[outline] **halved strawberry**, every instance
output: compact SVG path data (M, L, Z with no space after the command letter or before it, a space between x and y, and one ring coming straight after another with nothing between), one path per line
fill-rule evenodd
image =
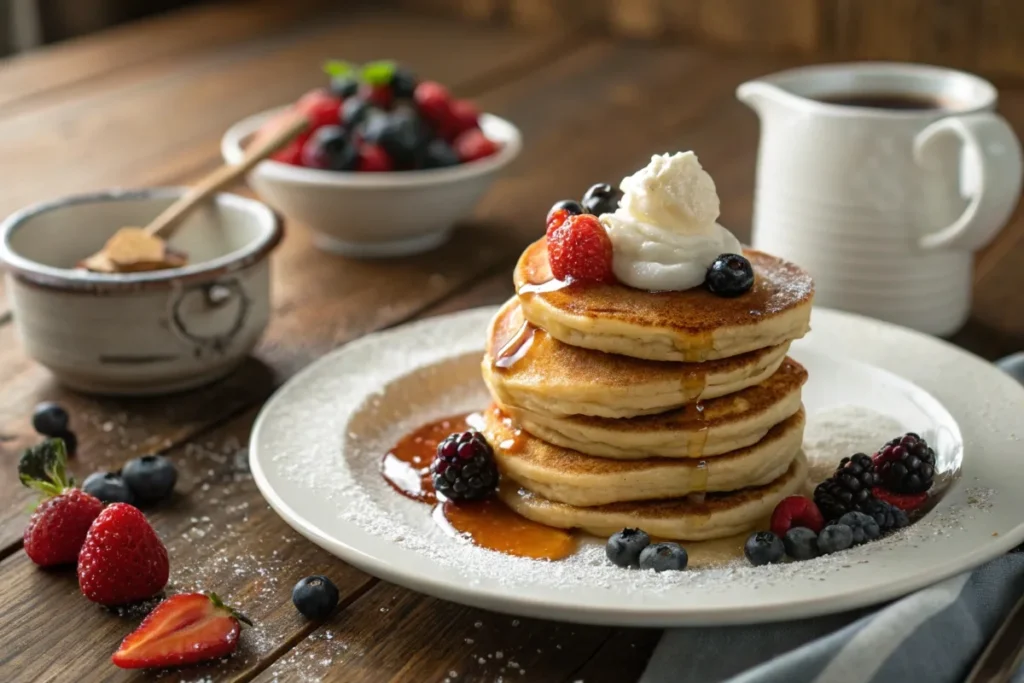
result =
M224 604L216 594L193 593L172 596L158 604L137 629L127 636L112 657L112 661L116 666L127 669L161 668L191 664L228 655L236 649L242 623L252 625L247 618Z
M913 511L921 507L927 501L929 497L927 493L912 494L905 494L897 493L881 487L874 487L871 494L876 498L891 504L907 512Z

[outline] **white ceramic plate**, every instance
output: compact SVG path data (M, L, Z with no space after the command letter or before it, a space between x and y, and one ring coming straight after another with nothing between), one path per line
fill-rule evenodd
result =
M789 619L845 610L888 600L983 563L1024 541L1024 467L1020 466L1024 428L1024 389L991 365L947 343L902 328L853 315L818 308L812 317L813 333L793 346L792 355L809 369L810 379L803 398L811 421L838 412L837 406L859 406L882 415L858 428L918 431L935 446L947 492L920 522L893 536L824 558L769 567L751 567L741 560L723 567L661 573L621 570L604 561L601 542L585 542L576 556L560 562L542 562L498 554L446 535L431 519L429 508L395 494L378 475L379 460L386 449L411 428L440 417L482 407L487 397L478 373L486 323L496 309L480 309L412 324L367 337L326 355L286 384L266 405L252 433L250 460L256 482L269 503L296 530L325 549L373 575L440 598L514 614L599 624L651 626L733 624ZM835 447L857 436L842 421L831 426L827 420L817 422L815 450L835 436Z

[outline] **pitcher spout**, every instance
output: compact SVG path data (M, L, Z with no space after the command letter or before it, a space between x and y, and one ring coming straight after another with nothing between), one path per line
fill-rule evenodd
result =
M791 96L786 90L774 84L764 80L753 80L741 84L736 91L737 98L747 105L762 117L772 108L782 104Z

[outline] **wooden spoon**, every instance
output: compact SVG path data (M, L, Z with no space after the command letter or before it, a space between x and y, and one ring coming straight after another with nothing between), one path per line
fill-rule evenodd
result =
M122 227L108 240L101 251L81 261L78 266L92 271L105 273L149 271L183 266L186 262L185 256L169 248L166 241L190 211L220 190L231 185L254 167L293 139L309 126L309 121L303 115L285 118L274 130L256 138L239 164L221 166L201 180L161 213L145 227Z

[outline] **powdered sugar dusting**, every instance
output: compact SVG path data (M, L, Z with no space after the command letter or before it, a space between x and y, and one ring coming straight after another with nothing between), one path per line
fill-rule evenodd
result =
M447 537L431 520L429 507L397 495L379 476L380 457L406 432L437 418L483 407L489 400L478 373L486 314L478 312L427 322L358 341L316 367L302 381L290 383L268 406L254 446L263 456L255 458L274 468L274 487L290 500L315 500L320 528L344 528L344 543L367 546L380 540L412 554L400 562L439 567L460 577L459 586L513 589L539 585L550 591L584 591L593 601L613 600L627 594L639 605L658 605L659 597L675 592L727 595L738 587L761 590L795 581L825 581L830 574L870 562L883 549L907 544L920 545L960 531L963 521L983 512L991 491L979 491L963 505L949 507L885 540L806 562L752 568L743 559L710 568L681 572L630 572L626 581L622 570L607 563L602 540L584 539L577 554L560 562L538 561L495 553L474 546L464 539ZM900 425L877 412L855 407L835 407L809 419L806 447L811 458L827 466L856 450L871 450L900 431ZM304 433L297 444L296 429ZM333 526L323 515L335 517Z

